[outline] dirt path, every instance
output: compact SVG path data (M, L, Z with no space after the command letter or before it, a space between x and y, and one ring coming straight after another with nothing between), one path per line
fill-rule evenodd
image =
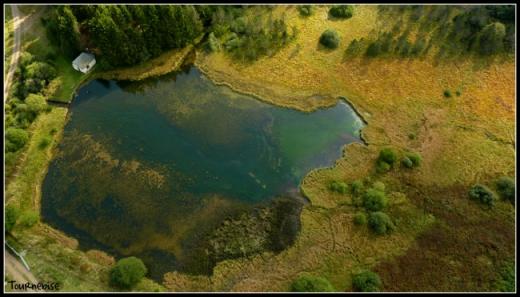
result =
M10 84L20 56L21 30L22 25L25 18L21 18L20 11L16 5L10 5L12 13L13 19L14 44L9 69L4 82L4 103L6 102L8 95Z
M13 255L9 252L6 246L4 251L5 267L5 271L6 275L8 275L10 280L14 280L18 284L30 282L30 283L37 284L38 282L32 273L26 269L24 265ZM4 288L5 289L11 286L11 284L7 283ZM26 291L34 291L29 289Z

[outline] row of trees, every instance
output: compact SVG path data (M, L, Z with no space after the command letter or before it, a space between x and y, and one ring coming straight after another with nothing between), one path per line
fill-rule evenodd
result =
M514 16L514 5L496 5L467 7L445 6L426 6L415 5L411 6L398 6L394 7L380 6L380 12L386 14L386 18L400 19L390 30L382 32L373 40L353 40L346 52L351 55L364 54L369 57L374 57L382 55L399 55L403 57L416 57L426 54L433 45L437 48L440 57L445 56L474 53L484 56L488 56L504 52L509 53L514 52L514 39L515 35ZM418 29L418 37L412 42L408 37L410 29ZM408 16L408 20L403 22L402 15Z

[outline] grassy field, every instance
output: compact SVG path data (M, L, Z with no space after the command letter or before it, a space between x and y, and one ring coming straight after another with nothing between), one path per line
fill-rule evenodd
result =
M327 276L339 290L350 290L349 275L357 265L374 268L382 276L385 290L419 291L424 290L483 291L490 290L503 261L514 259L514 207L502 201L493 210L485 210L467 199L467 191L472 184L479 182L493 186L493 180L502 175L514 176L515 82L514 59L499 57L492 61L474 58L440 61L431 56L420 59L345 57L345 50L352 39L372 36L382 25L376 6L356 6L355 16L347 20L329 20L326 7L318 8L313 16L303 19L294 8L276 7L287 15L287 24L296 26L300 33L294 43L272 57L267 57L248 65L235 63L223 53L199 54L196 64L213 80L239 91L256 95L271 103L307 111L334 104L335 100L317 100L313 95L345 96L360 112L368 123L363 132L368 147L349 146L334 168L314 171L305 178L302 188L313 204L302 213L303 230L296 246L270 260L261 258L238 260L219 264L212 280L213 287L234 290L286 290L289 279L301 271ZM377 153L384 146L419 152L423 158L422 166L413 171L393 170L382 178L393 192L401 193L415 205L416 220L424 223L431 214L435 217L434 224L416 224L417 229L399 231L399 249L382 239L361 243L351 238L355 233L347 229L334 233L329 230L343 225L336 223L327 228L316 217L310 218L317 208L322 220L352 216L352 209L337 205L341 199L326 189L331 180L351 181L355 178L375 177L374 164ZM319 35L328 28L335 28L341 39L339 48L333 51L325 50L318 45ZM338 236L347 236L350 250L359 257L347 258L344 252L336 254L330 250L318 252L316 242L330 246L338 242ZM180 282L191 288L193 283L177 281L178 274L171 274L167 287L178 291ZM298 250L298 259L317 262L304 268L288 255ZM447 89L462 91L459 97L445 98L442 92ZM368 245L378 246L378 253L363 254ZM414 215L402 213L402 219L414 225ZM219 287L215 279L225 279L226 286ZM322 233L331 232L327 240Z
M313 16L302 19L294 7L277 6L274 13L286 14L287 23L300 31L296 40L276 54L247 65L235 63L222 53L197 53L196 64L215 82L228 85L238 91L251 94L273 104L309 111L335 104L337 96L345 96L368 122L362 133L368 145L350 144L333 168L312 171L302 182L302 190L312 203L301 212L302 230L294 246L278 254L266 253L242 259L229 260L219 263L211 277L185 275L175 272L166 275L164 285L171 291L286 291L294 278L303 273L327 277L338 291L350 291L352 274L361 269L370 268L379 273L386 291L464 291L491 291L503 264L514 260L514 207L504 201L487 211L467 198L467 190L476 181L492 186L494 179L502 175L515 176L515 64L510 58L487 61L471 58L442 62L430 57L419 59L345 57L344 52L352 39L372 35L382 24L375 6L356 6L355 16L347 20L329 20L326 7L318 8ZM60 280L66 290L108 291L107 271L115 259L99 251L79 251L75 240L40 222L30 230L15 226L16 244L28 250L27 258L37 277L43 280ZM41 182L66 119L66 109L54 107L51 112L40 116L31 127L31 136L17 173L6 187L7 203L15 203L25 209L38 209ZM385 183L390 201L388 212L395 221L398 230L389 236L375 236L365 227L352 224L353 215L360 210L352 205L352 197L331 192L327 188L332 180L352 181L360 178L367 186L378 180ZM375 172L375 160L380 149L385 146L419 152L423 158L422 166L412 170L397 167L383 176ZM104 74L106 78L139 79L169 71L178 65L179 58L185 51L167 53L148 64ZM73 70L68 60L61 58L56 61L59 82L55 97L68 102L85 76ZM39 25L24 35L23 46L27 50L43 56L51 49ZM320 34L330 27L340 32L340 47L332 52L317 45ZM50 146L42 150L38 144L54 127L57 131ZM135 290L152 291L164 288L145 279ZM445 89L461 90L461 95L447 99L442 95Z

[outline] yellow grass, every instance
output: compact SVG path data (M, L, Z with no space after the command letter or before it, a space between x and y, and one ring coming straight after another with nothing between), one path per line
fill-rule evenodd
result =
M270 254L219 263L210 282L173 273L167 275L165 285L172 290L192 290L200 284L199 289L260 291L287 290L290 280L303 271L329 278L338 290L350 290L351 272L362 267L371 267L386 257L391 258L407 250L413 244L415 236L427 229L430 218L404 200L408 212L395 211L393 205L388 212L406 214L409 224L390 237L376 238L356 230L351 222L354 211L349 206L349 198L327 191L329 181L362 179L374 173L374 162L380 148L389 145L400 149L418 151L423 157L423 164L411 173L392 172L383 179L391 189L403 188L399 181L403 178L412 182L414 187L446 187L458 185L468 187L475 182L490 182L499 175L514 175L514 141L515 83L514 62L509 59L487 61L489 66L482 66L480 61L469 59L436 64L431 57L420 59L379 58L370 60L363 58L346 59L343 53L352 39L370 36L378 26L377 10L376 6L356 6L355 16L347 21L327 20L327 8L321 7L309 18L300 18L295 8L276 7L286 12L289 26L295 25L301 33L295 41L272 57L262 58L251 65L237 64L222 52L197 56L196 65L216 83L225 84L238 91L254 95L274 104L309 111L334 104L337 96L346 96L368 123L362 132L369 146L350 145L334 168L314 171L303 180L302 189L313 203L302 212L302 232L295 246L275 256ZM320 34L327 28L334 28L341 37L340 47L332 52L317 45ZM449 99L443 97L444 89L461 90L462 96ZM406 197L406 193L394 192L391 197ZM318 100L312 95L324 95L327 99ZM412 140L408 136L411 132L417 136Z

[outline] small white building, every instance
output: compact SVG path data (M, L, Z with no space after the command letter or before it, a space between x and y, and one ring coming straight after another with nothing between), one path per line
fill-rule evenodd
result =
M90 71L96 63L95 56L92 54L84 52L82 52L72 63L73 68L84 73L86 73Z

